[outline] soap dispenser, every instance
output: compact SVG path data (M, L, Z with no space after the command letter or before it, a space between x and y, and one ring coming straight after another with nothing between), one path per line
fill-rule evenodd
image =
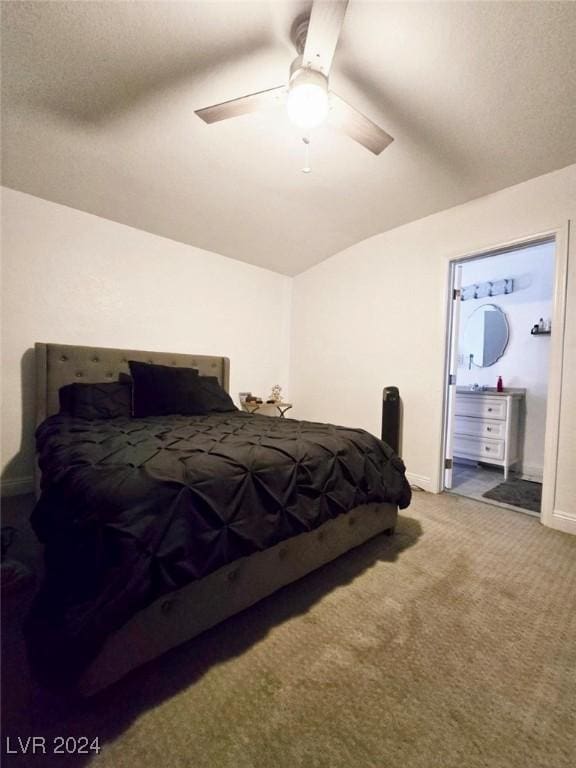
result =
M503 386L502 376L498 376L497 385L497 392L503 392L504 387Z

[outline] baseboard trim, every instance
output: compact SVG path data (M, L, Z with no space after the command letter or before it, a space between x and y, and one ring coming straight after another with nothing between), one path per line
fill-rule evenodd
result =
M576 515L559 510L555 510L552 514L551 519L547 520L544 524L552 528L574 535L576 535Z
M0 496L15 496L28 494L34 492L34 478L30 476L28 477L10 479L2 479L0 482Z
M408 481L411 485L416 486L420 488L425 491L433 493L438 492L434 488L431 478L423 476L409 472L407 472L406 477Z
M519 473L520 478L528 481L542 483L543 481L543 468L535 466L522 466Z

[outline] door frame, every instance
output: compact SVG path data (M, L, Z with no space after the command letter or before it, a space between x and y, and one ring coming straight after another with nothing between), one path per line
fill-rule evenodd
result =
M560 513L555 513L554 507L556 488L564 348L570 221L556 228L519 237L505 243L458 255L448 256L445 296L445 305L444 373L442 391L442 430L440 462L438 468L438 487L440 492L444 492L444 466L447 430L448 374L450 355L450 342L452 315L451 299L455 268L459 264L508 252L523 247L553 239L555 243L555 260L554 287L552 299L552 329L547 394L541 515L539 520L545 525L575 534L573 518L567 519Z
M458 362L457 356L461 309L462 269L462 263L454 260L450 266L449 307L447 331L447 352L445 376L446 380L445 405L445 416L443 422L443 473L442 478L443 490L451 490L453 486L453 460L446 464L447 454L453 454L454 428Z

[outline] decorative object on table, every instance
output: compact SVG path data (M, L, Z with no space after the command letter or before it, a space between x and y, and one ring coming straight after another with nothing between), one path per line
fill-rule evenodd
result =
M246 402L248 398L252 396L252 392L240 392L239 395L239 400L241 405L242 405Z
M281 393L282 389L280 385L274 385L272 388L270 398L269 396L269 401L274 402L282 402L282 397Z
M245 403L256 404L262 404L262 398L256 396L249 393L245 399Z
M540 318L539 322L533 325L531 331L531 335L551 335L551 320L547 319L545 322L543 318Z
M502 376L498 376L497 385L497 392L503 392L504 388L503 385Z

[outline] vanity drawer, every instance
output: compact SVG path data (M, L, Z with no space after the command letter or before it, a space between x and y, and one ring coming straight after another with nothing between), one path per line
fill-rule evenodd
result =
M504 439L506 434L506 421L490 421L485 419L455 416L455 434L470 435L495 439Z
M506 420L507 404L505 399L479 395L457 395L455 412L456 416L466 416L476 418L480 417L489 420Z
M454 440L454 448L453 452L455 456L459 455L486 461L495 460L503 460L504 456L504 441L463 435L455 435Z

